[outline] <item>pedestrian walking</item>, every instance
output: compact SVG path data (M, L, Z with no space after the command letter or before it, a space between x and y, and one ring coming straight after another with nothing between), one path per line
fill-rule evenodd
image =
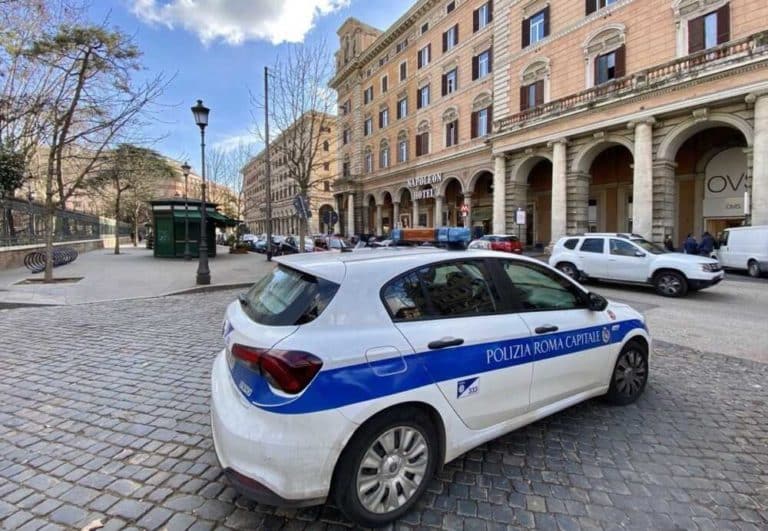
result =
M671 252L675 252L676 250L671 235L667 235L664 242L664 246L667 251Z
M711 234L708 231L703 233L701 243L699 246L699 255L710 257L714 251L715 241Z
M683 244L683 249L684 253L689 254L698 254L699 245L692 233L689 233L686 239Z

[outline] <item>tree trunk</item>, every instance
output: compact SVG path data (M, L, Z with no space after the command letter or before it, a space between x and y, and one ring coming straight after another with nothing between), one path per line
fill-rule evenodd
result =
M138 229L139 225L138 221L139 213L139 207L137 206L134 211L133 222L133 246L136 247L138 246L138 236L139 234Z
M115 204L115 241L114 254L119 256L120 252L120 242L119 225L120 203L120 191L118 185L118 189Z

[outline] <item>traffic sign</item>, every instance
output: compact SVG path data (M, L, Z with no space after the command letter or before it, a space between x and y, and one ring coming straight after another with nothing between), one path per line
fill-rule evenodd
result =
M301 218L306 219L311 218L311 211L309 206L309 202L306 196L299 194L294 197L293 201L293 205L296 212Z
M326 210L322 216L322 220L324 224L333 226L337 224L339 219L338 213L332 210Z
M527 224L526 223L526 210L522 208L518 208L516 212L516 224L521 225Z

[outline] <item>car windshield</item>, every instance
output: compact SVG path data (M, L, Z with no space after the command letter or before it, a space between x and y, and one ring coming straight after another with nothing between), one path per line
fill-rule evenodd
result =
M633 239L632 242L651 254L657 255L664 254L668 253L668 251L662 247L655 244L644 239Z
M338 284L280 265L252 286L250 290L238 297L244 312L256 323L274 326L285 326L305 324L317 318L332 299L339 288Z

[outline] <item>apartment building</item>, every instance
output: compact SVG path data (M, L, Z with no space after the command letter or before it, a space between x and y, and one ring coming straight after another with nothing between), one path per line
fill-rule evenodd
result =
M341 156L349 158L349 175L341 178L344 202L358 213L355 229L378 227L378 211L394 212L395 199L400 199L400 218L409 195L434 195L436 208L451 225L449 190L469 207L467 223L497 232L520 233L529 245L547 246L563 234L591 231L633 231L660 241L669 233L678 242L688 233L719 232L728 225L768 224L768 5L760 0L493 0L490 28L475 32L475 12L484 2L421 0L383 34L352 19L340 28L341 49L337 57L338 72L331 85L338 90L340 106L350 99L350 144ZM408 68L419 63L418 53L426 42L432 45L433 88L450 68L441 35L458 22L459 45L467 51L457 61L458 69L472 70L465 57L474 57L487 39L492 59L492 81L473 82L456 108L459 119L459 144L449 147L442 137L432 136L428 159L409 160L407 166L367 172L365 150L375 151L382 135L390 144L401 132L381 133L373 122L372 135L366 136L365 121L382 103L379 78L386 73L391 83L403 53L391 54L407 39ZM493 130L479 140L463 136L473 131L475 99L489 94ZM436 124L450 123L449 105L440 96L425 119L433 136ZM404 133L419 136L422 117L418 111ZM417 74L406 92L414 96L425 80ZM424 222L421 199L411 219ZM425 40L419 32L427 22Z
M336 55L336 73L330 84L338 93L339 111L340 174L335 191L336 206L346 233L384 233L397 226L478 225L490 230L492 218L492 165L489 138L493 116L493 3L488 0L465 0L447 2L419 1L391 27L383 32L352 18L347 20L338 31L340 48Z
M323 223L324 212L333 210L333 182L337 172L336 117L331 115L315 113L313 118L308 113L270 143L271 175L270 190L271 188L272 234L295 235L299 234L299 218L293 205L293 201L300 191L298 183L292 176L290 157L299 153L315 153L307 195L310 206L309 233L328 233L338 228ZM267 229L267 193L265 151L262 151L243 168L244 178L244 200L245 222L253 233L265 233ZM295 131L308 131L312 129L312 139L299 142Z

